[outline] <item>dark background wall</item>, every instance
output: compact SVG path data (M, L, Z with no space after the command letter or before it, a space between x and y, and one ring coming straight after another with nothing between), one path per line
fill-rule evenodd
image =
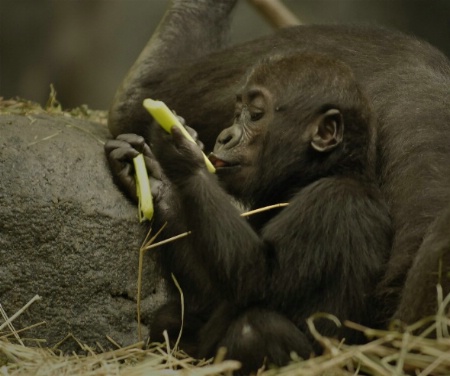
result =
M168 0L0 0L0 96L7 98L18 95L44 104L48 96L50 83L54 84L58 92L58 97L65 108L87 104L92 108L107 109L117 86L155 28L167 5ZM411 33L432 43L450 55L450 0L284 0L285 4L305 23L374 23L393 27ZM240 0L232 26L232 42L247 40L268 33L272 30L245 0Z

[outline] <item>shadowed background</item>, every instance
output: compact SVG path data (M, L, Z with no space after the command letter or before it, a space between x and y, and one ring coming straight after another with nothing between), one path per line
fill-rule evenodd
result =
M20 96L44 104L48 97L50 83L54 84L58 92L58 98L66 109L85 104L94 109L107 109L118 85L156 27L168 3L164 0L0 0L0 96L5 98ZM450 56L450 46L447 39L450 34L450 0L284 0L285 5L289 7L303 23L374 23L396 28L429 41ZM231 42L235 43L270 33L271 28L245 0L239 0L231 30Z

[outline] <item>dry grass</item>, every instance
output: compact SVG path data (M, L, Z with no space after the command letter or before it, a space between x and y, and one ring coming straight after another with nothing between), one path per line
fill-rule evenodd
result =
M89 354L84 356L74 355L62 355L50 349L32 348L13 344L0 339L0 375L44 375L48 376L75 375L93 376L110 375L123 375L132 376L145 375L149 376L156 375L214 375L229 372L239 367L238 363L233 361L226 361L216 365L209 362L200 362L193 359L181 352L174 353L167 350L165 346L156 344L144 351L142 343L103 353L95 353L87 348Z
M310 329L325 348L325 355L307 360L293 359L292 363L282 368L260 370L260 376L353 375L363 374L388 376L395 375L450 375L450 342L449 329L450 321L446 315L450 296L442 301L439 313L402 330L381 331L362 327L352 323L344 323L357 330L363 331L371 340L368 344L353 346L346 345L333 339L325 338L315 331L313 317L309 321ZM29 347L14 343L19 341L21 333L4 321L1 326L9 330L0 333L0 375L90 375L94 376L107 375L127 375L131 376L146 375L215 375L230 374L239 367L239 362L225 361L219 359L206 361L193 359L181 351L175 351L166 344L151 344L147 349L142 342L134 345L108 352L96 353L88 347L80 343L80 348L88 355L62 354L56 349ZM420 328L422 335L413 335ZM437 338L427 338L431 334Z
M50 114L62 116L69 118L74 118L87 120L106 125L107 123L107 112L105 111L93 110L85 105L69 110L63 109L56 97L56 92L53 86L51 84L49 97L44 107L35 102L21 98L5 99L0 96L0 115L21 115L29 117L31 121L33 115L42 114Z
M0 312L4 320L0 325L0 375L18 375L22 376L35 375L51 376L70 375L96 376L107 375L122 375L133 376L144 375L148 376L157 375L208 375L227 374L239 368L239 363L234 361L204 361L193 359L183 352L171 349L168 341L164 344L158 344L154 343L145 347L143 342L121 348L111 338L107 337L118 349L112 351L96 352L88 346L83 344L70 334L53 348L28 347L24 345L21 336L28 328L18 331L14 328L12 322L40 297L37 295L12 317L8 317L0 304ZM78 343L80 351L86 355L74 354L63 354L57 347L67 340L72 340ZM5 327L10 330L2 332Z

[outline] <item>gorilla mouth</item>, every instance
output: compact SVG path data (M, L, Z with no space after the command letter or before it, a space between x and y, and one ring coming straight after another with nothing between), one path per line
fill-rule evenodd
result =
M212 152L208 157L209 159L216 169L222 169L239 167L239 164L237 163L232 162L223 160L219 158L215 155Z

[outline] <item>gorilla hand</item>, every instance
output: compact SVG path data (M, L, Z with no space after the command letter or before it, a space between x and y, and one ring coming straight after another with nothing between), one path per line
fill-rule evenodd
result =
M161 129L154 129L152 135L152 139L154 143L154 151L160 164L162 167L166 176L173 182L177 184L182 182L187 178L202 170L206 170L203 154L199 145L193 143L185 138L182 133L177 127L173 127L170 135Z
M153 199L156 204L161 203L168 189L165 186L169 184L163 175L162 170L159 164L156 160L150 148L145 142L143 137L133 134L124 134L118 136L116 139L105 142L105 152L114 178L116 182L122 189L134 202L138 201L137 196L133 160L138 154L143 153L145 164L149 175L150 183Z

